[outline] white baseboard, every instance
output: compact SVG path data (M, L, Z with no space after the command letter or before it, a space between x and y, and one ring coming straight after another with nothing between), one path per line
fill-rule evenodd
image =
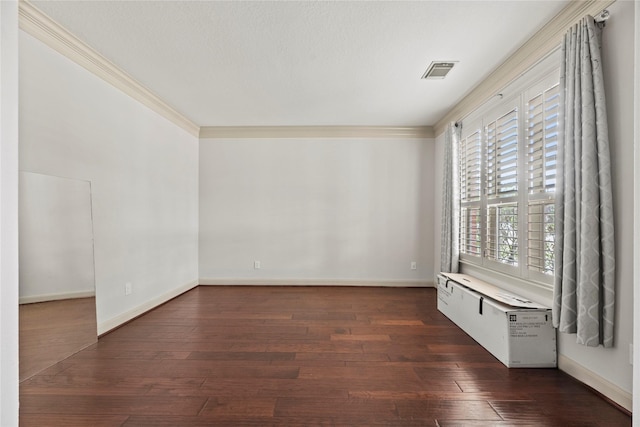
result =
M558 369L559 369L587 385L627 410L632 412L632 394L624 390L581 365L563 355L558 355Z
M60 300L71 299L86 298L95 297L95 291L77 291L75 292L71 292L52 294L46 294L31 296L25 296L19 298L19 304L27 304L43 302Z
M338 279L269 279L247 278L201 278L199 281L200 285L208 285L259 286L354 286L395 287L435 287L434 282L430 281L394 280L372 280Z
M198 286L198 281L195 280L188 283L163 294L117 316L106 321L98 323L97 327L98 337L143 314L176 297Z

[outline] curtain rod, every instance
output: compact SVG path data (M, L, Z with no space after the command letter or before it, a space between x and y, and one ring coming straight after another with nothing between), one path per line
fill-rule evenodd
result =
M595 23L600 24L598 25L604 26L606 22L610 17L610 13L607 9L603 9L600 13L597 14L594 18ZM463 120L468 116L473 113L473 111L468 113L464 116L454 122L454 126L457 127L462 128ZM559 45L538 61L537 60L536 64L544 60L548 56L557 50L560 49L560 45ZM492 97L488 99L491 99L497 97L502 98L502 93L497 93ZM534 64L532 67L536 65Z

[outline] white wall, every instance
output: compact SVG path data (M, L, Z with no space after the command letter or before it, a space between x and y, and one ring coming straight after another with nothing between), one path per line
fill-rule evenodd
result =
M18 426L18 204L18 14L16 1L0 1L0 8L0 344L0 426Z
M204 139L200 141L200 283L267 283L270 279L285 283L308 282L413 284L433 282L433 168L433 141L429 139ZM261 270L254 269L254 260L261 261ZM417 270L410 270L411 261L417 261Z
M633 92L628 89L633 86L634 72L634 3L619 1L609 7L611 17L604 31L603 43L604 69L606 83L610 141L611 147L616 235L617 283L615 347L610 349L586 347L576 344L574 335L559 334L560 367L630 409L632 386L632 366L629 359L629 345L632 341L633 327L633 264L634 184L633 180L634 168L632 149L634 118L639 114L633 110ZM440 135L436 140L438 159L436 165L442 162L444 137ZM435 263L439 266L439 240L435 239ZM441 185L436 177L436 199L441 199ZM540 302L551 303L551 293L539 297Z
M198 176L198 139L189 134L68 59L21 31L20 36L20 170L25 171L91 181L95 247L95 272L98 332L102 333L181 291L197 284ZM125 283L132 283L133 293L125 297Z

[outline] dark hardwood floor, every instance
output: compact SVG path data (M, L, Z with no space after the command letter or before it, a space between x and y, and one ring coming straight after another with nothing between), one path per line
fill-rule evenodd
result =
M436 289L414 288L310 287L210 287L200 286L99 339L97 343L20 384L20 425L25 426L106 426L315 425L358 426L631 426L631 418L567 375L555 369L508 369L436 310Z

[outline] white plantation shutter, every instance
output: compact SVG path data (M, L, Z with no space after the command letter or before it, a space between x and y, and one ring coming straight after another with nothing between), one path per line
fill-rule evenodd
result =
M480 207L461 207L460 241L460 252L468 255L479 256L481 255L481 211Z
M518 217L517 204L496 205L492 205L487 208L487 242L486 257L491 260L496 261L511 265L517 265L519 256L518 245Z
M527 159L528 191L527 244L528 248L527 265L529 270L552 275L554 268L554 243L555 239L554 216L554 204L557 164L558 135L559 93L559 84L554 85L535 94L527 101Z
M518 136L518 109L515 107L504 114L500 115L485 126L485 190L487 207L486 212L486 234L485 257L490 260L514 266L518 265L518 211L517 200L519 179L518 174L519 143Z
M480 205L482 189L481 180L482 140L481 130L477 129L476 131L461 139L459 152L460 194L461 200L459 249L460 253L479 257L481 254L481 214Z
M528 101L528 126L527 131L528 171L528 189L530 194L535 194L551 192L555 192L557 151L558 144L559 85L557 84Z
M479 201L481 196L481 132L478 130L467 137L461 140L459 153L460 163L460 188L461 202L468 202Z
M555 236L554 213L554 201L549 202L533 202L529 203L528 212L528 228L527 232L528 244L528 251L527 264L529 269L535 271L547 274L553 273L554 269L554 248Z
M514 109L490 123L485 127L486 143L486 193L488 198L506 197L516 195L518 190L518 134L517 130L518 124L517 109Z

